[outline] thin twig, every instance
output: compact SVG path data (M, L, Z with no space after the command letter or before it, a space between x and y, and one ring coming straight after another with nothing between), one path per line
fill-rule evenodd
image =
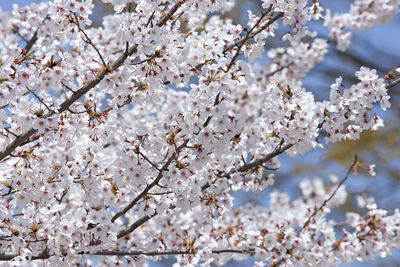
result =
M1 106L0 105L0 109L1 109L5 108L9 106L9 104L5 104Z
M3 129L15 137L18 137L18 135L14 133L9 130L10 127L6 127Z
M350 174L354 168L358 163L357 159L358 159L357 155L355 155L354 160L352 164L348 170L345 177L343 178L329 197L316 209L314 211L304 224L299 233L303 231L309 225L311 221L316 215L316 214L324 208L327 204L335 195L339 189L344 183L348 178Z
M105 68L109 67L108 66L100 52L96 46L92 41L90 38L82 28L81 28L78 17L76 13L72 12L73 16L74 14L75 21L72 22L76 25L78 25L77 26L79 30L84 36L87 39L84 39L82 38L84 42L88 43L90 45L94 48L98 55L104 67Z
M138 203L138 201L146 195L153 187L157 185L162 178L163 176L163 172L167 170L173 160L175 160L177 156L181 149L182 149L186 146L189 141L187 138L177 149L178 150L174 152L163 166L158 173L157 177L155 178L153 182L146 186L146 187L137 197L133 199L129 205L125 207L122 211L118 212L112 217L111 222L113 223L120 217L125 214Z
M28 87L26 85L27 90L38 99L39 102L45 106L47 110L51 113L54 111L52 110L51 110L49 106L45 103L42 97L41 97Z
M275 150L271 153L262 158L247 164L236 170L239 172L244 172L261 165L278 155L279 155L293 146L293 144L288 144Z
M68 86L62 81L61 84L70 91L74 94L77 93L73 90L71 90L73 89Z
M294 64L294 62L291 62L291 63L284 65L274 71L271 72L265 75L265 78L267 78L274 75L275 74Z
M283 12L278 12L275 16L268 20L268 22L262 26L256 31L252 34L250 35L248 39L251 39L267 28L284 15ZM240 39L234 43L224 48L223 52L225 53L227 52L236 46L238 46L242 40Z
M252 194L250 198L245 201L241 206L243 206L254 201L260 194L264 192L265 191L261 190L259 191L258 191Z
M21 190L16 190L12 191L10 188L9 192L5 193L1 195L2 197L6 196L11 195L20 191Z
M255 32L249 36L248 36L247 40L249 40L253 38L258 34L267 28L271 25L277 20L282 17L283 17L283 13L282 12L278 12L275 16L268 20L268 22L262 26ZM224 49L223 50L223 54L225 54L229 51L235 47L240 45L243 39L239 39L230 45L226 45ZM200 70L204 65L214 61L208 60L206 62L200 63L191 69L191 71L195 71L193 72Z
M156 164L154 163L145 155L139 150L138 152L139 154L140 155L151 165L157 170L160 171L160 170Z
M237 58L240 54L242 48L250 38L251 35L255 28L259 27L259 26L261 22L264 18L272 9L272 6L274 5L270 5L270 6L266 12L261 15L261 16L255 24L251 29L247 31L246 35L244 38L240 39L240 42L236 44L237 48L235 55L232 58L225 71L226 72L228 72L230 70Z

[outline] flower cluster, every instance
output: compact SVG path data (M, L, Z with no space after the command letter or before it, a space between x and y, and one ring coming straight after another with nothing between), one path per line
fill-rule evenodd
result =
M347 223L352 229L337 237L335 223L325 219L331 209L343 203L347 195L342 183L328 188L319 180L299 184L304 196L291 202L287 194L272 192L269 208L248 204L233 210L233 191L260 191L274 184L274 172L285 162L280 162L279 155L286 152L294 156L322 146L320 140L324 135L327 142L358 138L361 131L380 128L384 123L374 112L374 104L379 102L383 111L390 106L386 83L373 70L363 67L356 73L359 83L346 89L340 77L331 86L330 100L318 101L301 83L307 74L327 54L329 43L307 29L307 22L323 18L328 27L332 18L329 13L324 17L319 1L279 0L264 0L261 14L248 13L248 23L242 27L220 15L234 7L233 0L175 0L102 1L113 4L116 13L104 17L102 27L90 27L93 1L53 0L46 4L34 4L0 13L0 185L0 262L32 266L44 260L50 265L91 264L92 257L100 257L108 265L144 265L148 259L156 260L175 254L179 265L224 264L229 260L255 256L260 267L268 263L292 265L305 264L333 265L390 253L399 243L398 237L399 212L389 215L376 207L372 200L363 200L368 210L365 216L349 214ZM362 25L351 29L359 29L393 15L395 1L387 1L385 8L369 7L367 11L376 17L366 21L361 15L357 19ZM283 24L291 29L282 37L286 46L265 51L265 44L277 35L277 29ZM266 54L273 60L269 67L253 65L251 61ZM373 166L356 162L352 167L359 166L374 174ZM357 0L351 11L363 2Z
M358 139L360 132L367 129L371 129L375 130L383 126L383 121L373 110L373 103L379 101L380 105L383 110L390 107L389 96L387 93L383 79L378 77L375 70L371 70L362 66L361 69L355 73L356 77L361 81L358 84L346 89L342 83L342 77L336 78L336 83L331 86L330 97L330 102L325 108L327 112L323 122L322 128L327 131L327 135L326 140L333 142L345 139ZM357 120L356 124L352 123Z
M337 43L337 49L344 52L350 44L352 35L351 31L356 30L369 29L377 25L388 23L391 19L398 11L400 3L398 0L381 0L377 1L363 0L356 0L350 7L350 11L347 13L338 14L336 13L332 14L331 10L327 10L325 17L324 24L330 31L330 37L334 39Z

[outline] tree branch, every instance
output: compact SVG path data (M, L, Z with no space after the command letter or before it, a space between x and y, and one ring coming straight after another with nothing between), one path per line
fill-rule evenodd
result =
M277 69L276 70L269 73L265 75L265 79L266 78L270 77L279 72L290 66L294 64L294 62L289 62L291 63L282 66Z
M138 256L142 255L147 256L152 256L175 255L183 255L196 254L196 250L176 250L154 251L142 251L139 250L135 251L98 251L93 253L85 252L77 253L80 255L103 256ZM255 252L255 248L237 249L233 249L227 248L229 249L222 249L212 250L212 253L217 254L229 253L240 254L252 254ZM30 260L41 260L50 258L51 256L47 251L36 256L30 257ZM0 254L0 261L9 261L13 259L19 255L17 254Z
M60 106L57 112L61 113L69 109L70 106L77 100L83 96L89 91L97 85L106 75L110 71L107 69L103 69L96 77L96 78L90 81L84 86L73 94L70 98L66 99ZM38 131L35 129L31 128L23 134L22 134L6 147L6 149L0 153L0 160L4 159L7 156L16 148L20 146L27 139ZM123 54L116 60L112 66L112 69L116 69L123 64L127 57L131 55L137 51L137 45L133 45L128 52ZM54 114L51 112L45 116L48 117Z
M354 160L352 164L348 170L345 177L343 178L337 186L336 188L330 196L321 204L319 208L315 209L311 216L310 216L304 224L299 233L303 231L310 223L313 217L314 218L315 217L317 213L323 209L327 204L335 195L339 189L348 178L351 172L358 163L357 159L358 159L357 155L355 155Z
M240 172L244 172L261 165L278 155L279 155L293 146L293 144L288 144L275 150L273 152L262 158L247 164L246 164L238 169L237 170L237 171L231 173Z
M267 28L271 25L277 20L282 17L283 17L284 13L282 12L278 12L275 16L269 19L267 23L262 26L256 31L249 36L248 39L251 39ZM230 50L239 45L242 41L241 38L234 43L228 46L223 50L224 52L225 53Z
M148 193L153 187L157 185L162 178L163 176L163 172L167 170L169 166L172 162L177 156L180 150L184 148L190 140L186 139L176 150L167 161L160 170L156 178L153 182L146 186L146 187L137 197L132 200L132 202L121 211L116 213L112 218L111 221L113 223L120 217L125 214L138 203L138 201Z
M159 27L163 26L173 15L183 3L184 3L188 0L180 0L182 1L178 1L170 10L156 25Z
M131 225L130 227L120 232L117 236L118 239L125 237L127 235L128 235L142 225L157 215L157 211L156 211L151 215L147 215L138 220L132 224Z
M104 67L107 68L108 66L103 57L98 49L86 33L81 27L79 21L78 16L74 12L72 13L75 19L76 20L72 22L78 27L79 31L83 34L86 39L84 39L82 38L84 42L88 43L90 45L94 48L98 55Z
M0 153L0 160L2 160L7 156L11 154L13 150L20 146L20 145L24 143L24 141L30 137L38 131L32 128L31 127L28 131L23 134L19 135L11 144L7 146L5 150Z
M396 79L393 81L389 83L385 86L387 88L385 89L389 89L395 86L400 83L400 78L399 78L397 79Z
M228 65L226 70L224 71L227 72L228 72L233 65L236 59L239 55L242 48L247 41L247 40L251 38L251 33L252 35L253 30L259 26L261 22L264 18L271 10L273 5L270 5L270 6L266 12L261 15L261 16L252 28L248 31L247 30L246 36L242 39L240 39L240 42L236 45L237 47L237 49L235 54ZM270 22L268 20L268 22L266 25Z
M239 172L244 172L261 165L273 158L279 155L293 146L293 144L288 144L282 147L279 147L269 154L262 158L254 161L248 164L245 164L241 167L237 169L233 169L228 173L226 173L221 176L217 178L212 182L211 183L207 183L201 187L202 192L203 191L208 188L218 180L222 178L228 178L233 174Z
M283 17L283 13L282 12L278 12L276 16L270 19L269 20L267 23L262 26L255 32L249 36L248 36L247 40L254 38L255 36L267 28L277 20L282 17ZM235 47L236 46L240 46L241 42L242 44L243 39L239 39L234 42L234 43L230 45L226 45L224 49L223 50L223 54L224 54ZM201 63L192 68L191 71L197 71L201 69L207 62L211 62L210 61L206 61L206 62Z
M134 43L128 50L128 47L122 55L114 62L110 68L104 68L94 79L90 81L84 86L73 94L70 98L66 99L60 106L58 112L61 113L69 109L70 106L76 101L97 85L98 85L109 72L114 70L120 67L125 61L128 57L137 52L138 45ZM0 161L10 154L15 149L25 142L26 138L27 139L37 132L37 130L30 128L29 130L22 134L6 147L4 151L0 152ZM174 5L165 17L162 18L156 25L160 27L164 25L168 19L170 19L177 10L181 4L187 1L185 0L181 0ZM30 49L37 40L37 30L32 38L25 48L25 50ZM53 116L52 112L46 116ZM43 22L49 17L47 15Z
M47 14L44 19L43 19L41 23L35 31L33 35L29 41L26 44L23 50L20 55L21 58L25 57L32 48L35 43L37 42L38 38L38 34L39 28L43 25L46 20L50 18L51 17Z

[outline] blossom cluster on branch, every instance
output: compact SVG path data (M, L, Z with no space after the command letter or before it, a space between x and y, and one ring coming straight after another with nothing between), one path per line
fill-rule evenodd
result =
M347 87L340 77L332 84L329 99L317 102L301 83L313 66L324 59L333 40L343 51L350 40L346 36L352 31L387 22L398 10L399 0L356 0L348 15L334 15L325 11L317 0L263 0L260 14L248 13L248 25L237 25L220 15L235 7L234 0L102 0L113 5L116 13L104 17L101 28L91 27L92 0L53 0L46 3L14 8L12 12L0 12L0 35L0 265L46 265L70 266L77 263L92 264L93 256L100 259L98 266L145 265L148 261L176 255L178 266L223 264L230 260L254 256L257 265L334 265L388 254L400 245L400 213L389 214L369 200L366 215L347 213L346 229L339 232L340 225L326 218L331 208L343 204L347 196L343 182L361 166L374 175L373 166L355 160L344 178L327 188L318 180L300 183L303 197L291 201L288 195L273 191L268 209L250 204L233 209L232 191L261 191L274 183L274 172L282 165L277 156L285 152L293 156L303 154L326 143L359 138L361 131L383 127L383 121L375 112L375 102L384 110L390 106L388 90L400 81L394 74L389 81L379 77L376 71L363 66L355 74L360 82ZM323 19L330 31L332 40L323 39L307 29L307 21ZM265 51L265 44L272 38L283 38L285 46ZM273 60L269 66L258 67L251 62L267 53ZM279 26L289 29L284 36L277 36Z

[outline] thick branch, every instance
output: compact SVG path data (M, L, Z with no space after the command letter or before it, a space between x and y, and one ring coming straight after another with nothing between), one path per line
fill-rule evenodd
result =
M218 179L223 178L228 178L233 174L239 172L244 172L256 167L260 166L274 157L279 155L293 146L293 144L287 144L286 146L280 147L276 149L272 152L264 157L247 164L245 164L241 167L237 169L233 169L228 173L226 173L221 176L210 183L207 183L201 187L202 192L203 191L208 188L218 180Z
M107 69L103 69L96 77L96 78L90 81L84 86L73 94L70 98L66 99L60 106L58 110L59 113L63 112L69 109L70 106L77 100L83 96L89 91L93 88L100 83L100 82L106 75L110 71ZM7 156L16 148L22 144L27 139L37 132L37 130L30 128L29 130L14 140L11 144L7 146L5 150L0 153L0 160L4 159ZM133 45L128 51L124 53L116 60L112 66L112 69L116 69L121 66L126 59L131 55L137 51L137 45ZM54 115L51 111L47 116Z
M389 83L385 86L387 90L388 89L389 89L399 84L400 84L400 78L397 79Z
M24 141L30 137L38 131L32 128L23 134L18 136L11 144L7 146L5 150L0 153L0 160L2 160L7 156L11 154L13 150L20 146L20 145L24 143Z
M154 251L143 251L137 250L139 251L98 251L94 253L82 252L77 254L81 255L102 256L137 256L141 255L148 256L177 255L196 254L196 250L176 250ZM217 254L227 253L244 254L253 254L256 250L253 248L241 249L243 250L235 249L224 249L212 250L212 253ZM17 254L0 254L0 261L9 261L18 256ZM42 253L37 256L31 257L31 260L48 259L51 255L47 253Z
M29 41L26 44L20 56L22 57L22 58L26 56L28 52L32 49L33 45L37 42L38 38L38 34L39 28L43 25L46 20L50 18L49 15L46 15L46 16L42 21L41 23L35 31L33 35Z

